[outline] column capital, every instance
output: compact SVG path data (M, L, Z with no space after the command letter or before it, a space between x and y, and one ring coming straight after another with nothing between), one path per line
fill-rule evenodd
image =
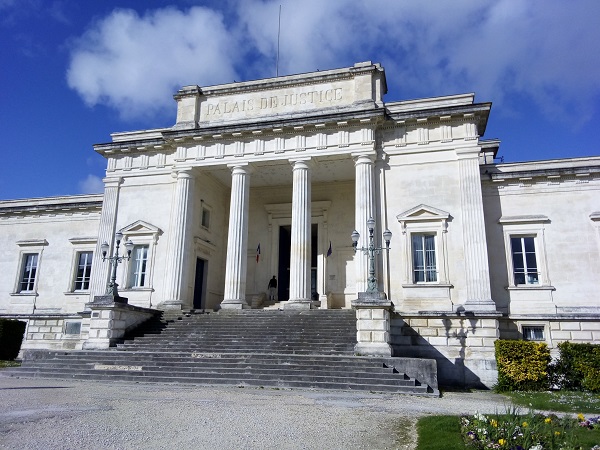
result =
M103 183L104 183L105 187L116 187L120 186L123 182L123 177L107 177L102 179Z
M171 177L179 179L186 178L194 178L191 168L187 168L183 169L179 169L175 170L171 173Z
M355 165L364 164L374 164L376 158L376 154L372 153L354 153L353 152L352 157L355 163Z
M305 157L301 158L291 158L288 160L294 169L310 169L314 165L314 161L309 157Z
M232 174L232 175L237 174L247 174L252 173L253 169L249 164L250 163L236 163L232 164L227 164L227 166L230 170Z
M481 148L478 146L474 147L470 146L471 147L456 148L455 151L459 160L464 159L472 159L479 158L479 154L481 153Z

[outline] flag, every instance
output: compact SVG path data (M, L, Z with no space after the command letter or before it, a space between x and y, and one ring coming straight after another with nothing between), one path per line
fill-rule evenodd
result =
M259 242L256 252L256 261L258 264L259 260L261 251L260 248L260 244Z
M329 248L326 255L326 257L327 257L331 256L332 252L332 244L330 240L330 243Z

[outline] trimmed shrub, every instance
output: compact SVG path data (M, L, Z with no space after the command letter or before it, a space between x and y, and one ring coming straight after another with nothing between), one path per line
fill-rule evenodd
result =
M517 390L522 391L539 391L549 389L548 366L551 359L549 349L545 343L538 343L529 341L509 340L497 340L495 343L495 352L498 370L498 382L494 389L500 392Z
M558 345L560 353L560 358L551 365L552 382L561 389L568 390L587 390L593 392L600 392L600 345L595 344L563 342Z
M0 318L0 360L14 360L18 355L22 342L26 326L26 323L17 320L3 319Z

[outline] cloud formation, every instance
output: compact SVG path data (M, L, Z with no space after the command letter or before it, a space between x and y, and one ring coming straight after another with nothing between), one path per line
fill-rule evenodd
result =
M339 0L332 2L317 0L239 0L235 12L196 7L183 11L171 8L152 11L142 16L131 10L117 10L92 26L73 46L67 81L89 105L106 104L118 109L123 116L138 117L154 113L172 104L171 95L182 84L208 85L275 75L278 6L282 3L280 75L352 65L355 61L374 60L386 66L391 94L387 100L475 91L479 99L493 101L506 109L519 107L517 97L533 100L548 117L584 122L593 113L600 94L600 53L596 49L600 36L600 3L594 0L526 2L520 0L431 2L388 0Z
M86 178L82 180L80 180L78 184L79 188L79 192L82 194L89 194L102 193L104 190L104 184L101 178L97 176L92 174L88 174Z
M151 11L141 16L133 10L119 9L93 25L81 38L74 42L67 77L68 85L78 92L88 105L105 104L115 108L126 118L150 117L172 103L171 95L182 85L193 84L214 84L223 80L232 80L237 76L231 62L239 58L236 41L226 29L220 13L206 8L194 7L186 11L169 8Z

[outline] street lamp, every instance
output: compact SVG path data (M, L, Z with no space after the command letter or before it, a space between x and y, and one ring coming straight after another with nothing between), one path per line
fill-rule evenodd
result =
M101 245L102 257L102 262L108 260L112 266L112 274L109 283L107 284L107 288L105 296L109 296L113 298L113 301L118 302L121 298L118 294L118 285L116 281L117 266L120 263L131 258L131 255L134 245L129 238L125 244L126 255L119 255L119 250L120 244L123 238L123 234L119 231L115 235L115 250L113 256L106 256L110 247L106 241Z
M368 247L357 247L360 236L359 232L355 229L352 233L351 236L353 243L354 254L357 251L363 251L369 258L369 272L367 292L372 293L378 292L377 283L377 279L375 276L375 255L380 253L384 250L389 251L392 234L390 230L386 229L383 233L383 237L386 245L385 248L381 247L375 247L374 236L375 221L372 217L367 220L367 226L369 234L369 243Z

